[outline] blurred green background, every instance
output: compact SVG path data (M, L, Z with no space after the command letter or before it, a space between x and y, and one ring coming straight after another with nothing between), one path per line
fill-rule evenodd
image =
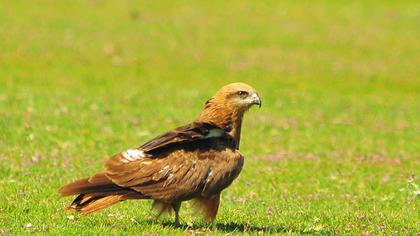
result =
M420 162L420 3L416 1L205 1L6 1L0 1L0 234L36 233L41 234L155 234L212 233L203 221L184 205L181 211L182 228L172 228L170 216L155 222L148 201L127 201L86 218L63 210L71 198L60 199L56 190L62 185L77 178L88 176L102 169L103 161L113 154L140 144L160 133L195 120L203 104L220 87L230 82L243 81L255 87L264 101L262 109L251 109L245 117L240 151L247 157L240 177L223 193L216 234L236 233L321 234L420 234L419 186Z

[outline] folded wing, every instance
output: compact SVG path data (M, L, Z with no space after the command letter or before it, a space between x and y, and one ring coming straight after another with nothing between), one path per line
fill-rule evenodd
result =
M205 123L193 123L161 135L144 144L139 149L130 149L116 155L106 162L106 176L114 183L121 187L130 188L154 199L168 201L189 199L205 192L209 193L216 189L227 187L239 173L243 160L239 152L234 149L232 138L221 128Z

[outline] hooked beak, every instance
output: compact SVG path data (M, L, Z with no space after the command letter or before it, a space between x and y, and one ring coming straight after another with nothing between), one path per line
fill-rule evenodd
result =
M259 96L255 93L251 96L252 100L252 104L255 104L259 106L259 108L261 107L262 103L262 102Z

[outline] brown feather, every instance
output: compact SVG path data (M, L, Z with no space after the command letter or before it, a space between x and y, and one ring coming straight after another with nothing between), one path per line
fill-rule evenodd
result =
M123 188L116 185L109 179L105 175L104 173L99 173L89 178L86 178L77 180L69 184L62 186L59 190L61 196L68 196L78 194L82 194L96 192L107 192L123 190Z
M202 140L208 135L211 130L220 130L223 132L224 130L217 126L209 123L201 122L193 122L193 123L177 128L171 131L165 133L141 145L139 149L140 149L147 153L153 153L162 149L170 147L172 145L178 145L186 143L190 143L194 141Z
M99 210L103 209L121 201L132 199L144 199L143 195L139 193L131 191L126 193L101 196L89 195L83 196L85 195L80 195L80 200L76 202L77 198L69 207L69 209L74 209L78 211L82 214L89 214Z
M106 177L104 173L99 173L91 177L78 180L62 187L59 191L62 196L65 196L78 194L78 196L67 209L74 209L81 212L83 214L87 214L104 208L123 200L132 199L143 199L148 197L129 188L124 188L116 185Z

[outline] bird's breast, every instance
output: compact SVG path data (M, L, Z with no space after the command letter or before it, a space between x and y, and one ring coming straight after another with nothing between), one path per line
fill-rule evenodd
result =
M220 192L231 184L233 180L237 178L239 174L242 169L244 162L244 157L237 150L227 149L223 151L218 153L217 153L212 161L209 166L209 172L205 180L205 184L201 195L205 197L206 196L210 196Z

